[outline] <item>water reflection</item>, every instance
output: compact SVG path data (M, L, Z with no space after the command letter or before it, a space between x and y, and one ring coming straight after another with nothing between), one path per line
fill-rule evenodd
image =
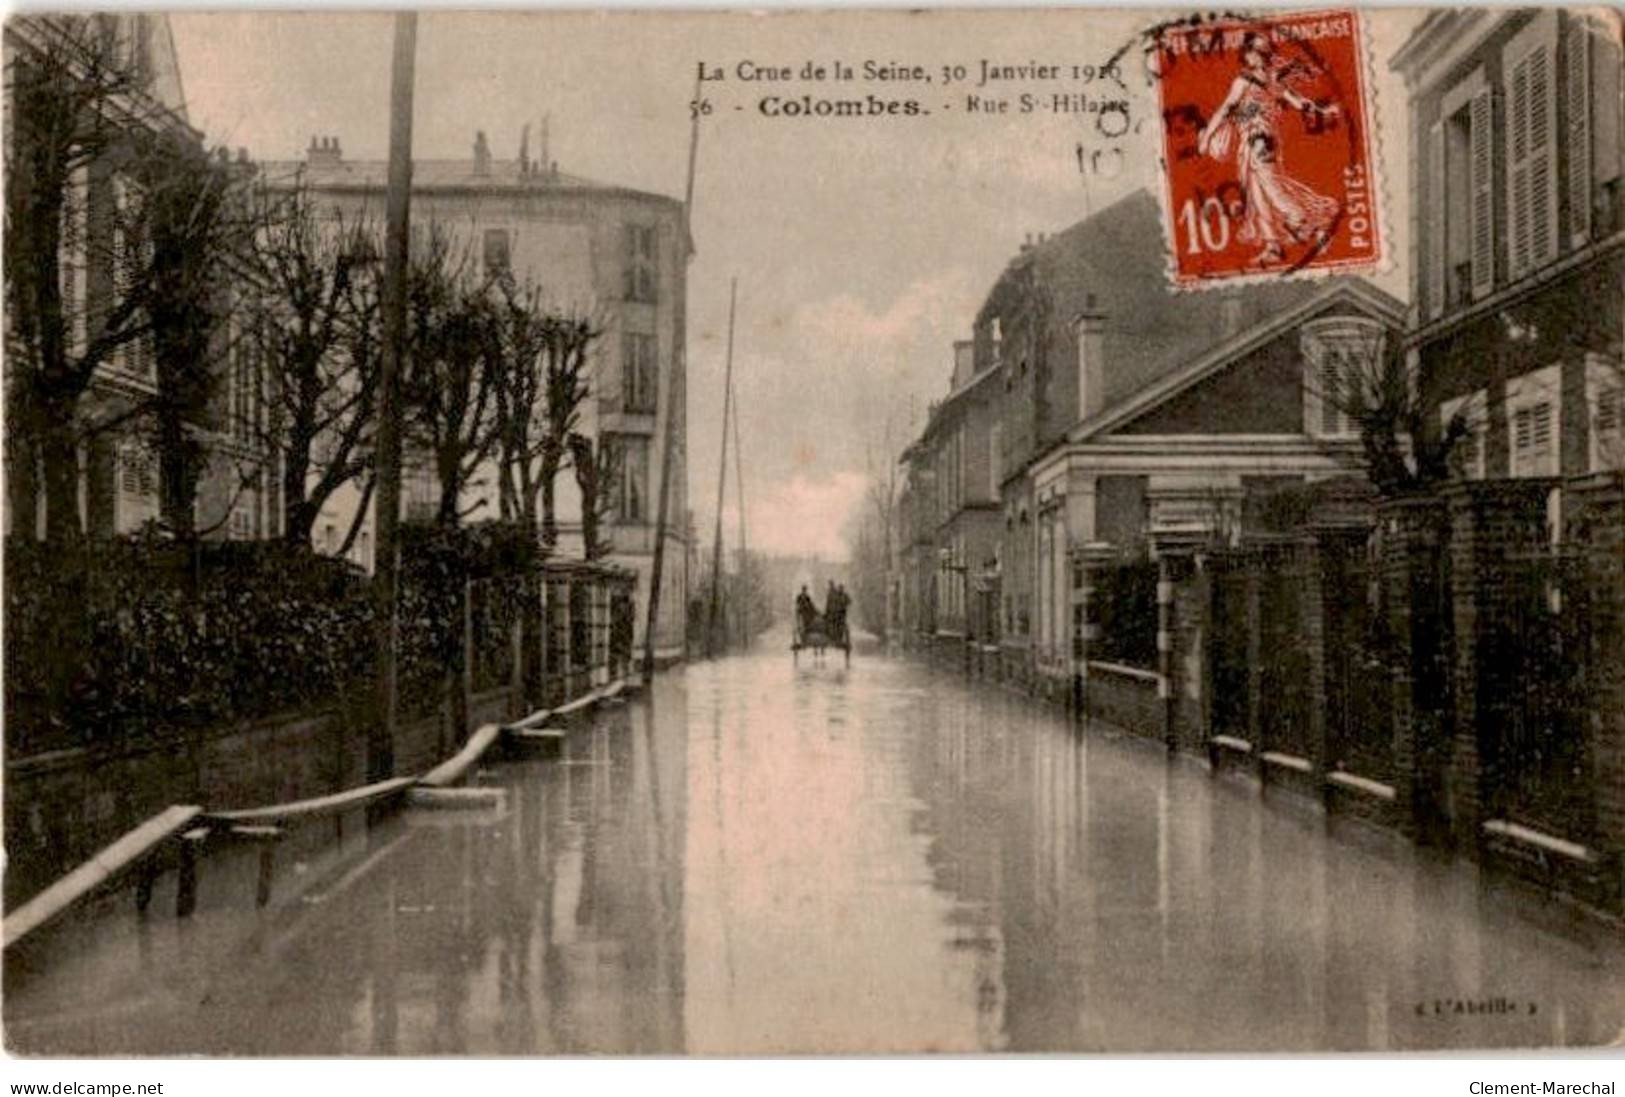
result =
M563 1054L1037 1050L1376 1050L1606 1043L1625 1027L1620 940L1527 897L1481 884L1473 870L1362 831L1330 834L1323 819L1105 729L1073 730L1049 708L912 664L860 656L852 665L792 663L779 651L694 666L572 736L562 760L492 765L480 778L507 790L502 806L482 813L413 811L378 829L304 835L280 853L272 903L255 909L253 854L209 860L196 918L176 922L161 892L144 920L123 904L45 935L7 958L5 1015L12 1048L25 1053Z

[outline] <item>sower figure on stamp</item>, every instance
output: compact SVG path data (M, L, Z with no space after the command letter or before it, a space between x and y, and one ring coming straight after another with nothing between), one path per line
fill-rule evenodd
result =
M1241 47L1242 66L1220 108L1212 115L1198 139L1198 152L1218 160L1235 155L1239 182L1246 205L1238 239L1263 246L1254 265L1269 266L1284 262L1287 245L1325 243L1340 209L1336 201L1322 195L1289 174L1280 157L1282 104L1321 119L1340 113L1337 104L1321 107L1289 88L1285 74L1274 62L1268 42L1261 36L1250 34Z

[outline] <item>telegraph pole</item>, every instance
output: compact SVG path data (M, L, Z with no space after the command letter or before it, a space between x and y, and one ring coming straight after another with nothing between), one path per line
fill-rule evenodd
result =
M686 272L693 253L691 216L700 115L701 85L697 78L690 107L692 120L682 220L682 261L676 291L671 373L666 386L666 419L662 450L663 454L645 636L643 678L647 684L653 678L655 643L664 568L665 546L677 425L680 412L686 417ZM682 628L686 655L686 618ZM687 573L685 549L685 578Z
M737 497L739 514L739 553L740 599L736 609L738 617L741 651L749 646L750 636L748 615L749 607L745 500L740 432L740 400L736 393L733 399L732 418Z
M370 781L384 780L394 775L394 752L397 711L398 645L399 522L401 475L401 414L400 379L404 354L411 173L415 54L417 14L405 11L395 16L390 108L389 161L383 307L384 354L381 359L376 450L376 564L374 584L377 662L376 711L367 746L367 768Z
M714 544L712 593L708 618L707 654L713 654L720 604L720 589L723 567L723 531L722 512L725 495L729 425L732 412L732 372L737 276L731 281L727 351L725 363L724 412L721 435L722 443L720 457Z

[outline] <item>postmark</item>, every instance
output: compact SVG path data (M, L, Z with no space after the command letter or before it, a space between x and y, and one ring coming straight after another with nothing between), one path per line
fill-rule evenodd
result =
M1164 211L1170 246L1170 275L1176 284L1190 287L1260 277L1339 273L1377 268L1385 254L1361 25L1359 13L1346 9L1249 17L1233 16L1158 27L1148 44L1147 61L1159 94Z

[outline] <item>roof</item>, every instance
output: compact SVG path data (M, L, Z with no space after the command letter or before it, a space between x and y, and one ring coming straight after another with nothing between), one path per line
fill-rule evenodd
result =
M1128 397L1108 404L1102 411L1072 428L1066 436L1068 441L1084 441L1110 432L1172 399L1338 302L1351 304L1387 323L1397 331L1404 325L1405 309L1403 303L1365 280L1353 277L1336 277L1320 283L1293 283L1313 290L1292 307L1275 311L1229 338L1212 341L1206 349L1174 370L1166 371Z
M931 436L938 424L944 422L949 411L957 409L968 395L985 387L990 379L1000 374L1000 370L988 368L976 373L964 384L953 390L941 401L934 406L921 436L922 441Z
M1239 309L1242 327L1313 296L1321 283L1292 280L1198 291L1177 290L1170 284L1160 202L1143 187L1015 256L989 294L977 321L1000 310L1002 296L1032 268L1049 290L1056 319L1067 325L1088 313L1101 316L1107 346L1104 403L1113 405L1207 349L1223 326L1225 309Z
M519 159L492 159L485 174L476 173L472 158L456 159L421 159L413 161L413 191L463 191L529 193L556 193L589 191L597 194L681 206L677 198L556 171L521 172ZM263 166L268 179L291 184L297 179L316 189L358 190L382 190L387 187L388 163L384 160L360 160L340 159L332 163L313 163L307 160L265 162Z

